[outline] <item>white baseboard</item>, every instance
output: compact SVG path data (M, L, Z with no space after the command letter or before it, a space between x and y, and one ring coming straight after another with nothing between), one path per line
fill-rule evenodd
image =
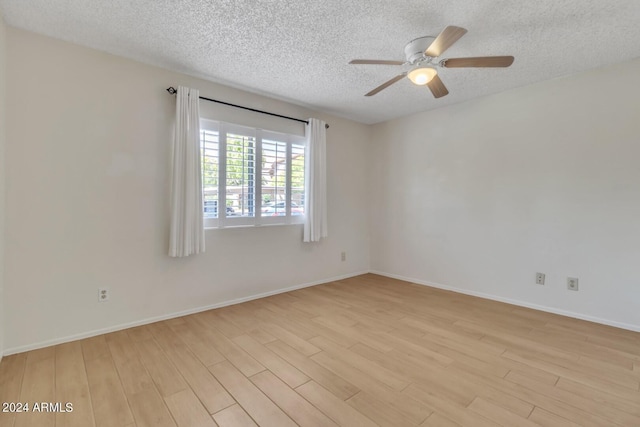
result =
M640 332L640 326L592 316L588 315L540 305L531 303L525 301L512 299L490 294L457 288L450 286L385 272L371 270L370 273L405 281L421 285L440 289L487 299L524 307L560 315L624 329L637 332Z
M570 317L633 331L640 332L640 325L635 325L568 311L490 294L457 288L450 286L409 277L374 270L351 273L297 285L209 305L139 320L132 322L121 324L77 334L44 341L37 343L5 349L0 355L0 361L5 356L87 338L103 334L174 318L245 302L295 290L349 278L369 273L405 281L421 285L506 303Z
M125 329L192 314L200 312L241 303L270 296L295 290L344 279L368 273L368 271L362 271L344 275L327 278L315 281L244 297L204 306L140 320L76 334L44 341L32 344L16 347L6 349L0 357L12 354L25 352L64 343L78 340Z

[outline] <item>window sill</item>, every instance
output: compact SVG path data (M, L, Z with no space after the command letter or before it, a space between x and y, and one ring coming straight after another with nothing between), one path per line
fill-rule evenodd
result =
M222 227L216 226L204 226L205 231L214 230L236 229L249 228L260 228L271 227L294 226L301 226L305 223L301 222L296 223L277 223L255 224L246 224L230 225L226 225Z

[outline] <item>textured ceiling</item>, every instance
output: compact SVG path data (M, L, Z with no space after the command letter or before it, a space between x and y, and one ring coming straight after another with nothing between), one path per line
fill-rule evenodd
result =
M495 0L297 0L0 0L0 11L9 25L259 93L268 95L366 123L374 123L613 63L640 57L640 0L545 0L523 1ZM417 87L405 79L372 97L363 97L365 93L402 71L400 66L348 65L349 60L356 58L404 60L403 47L409 40L425 35L437 35L447 24L467 28L469 32L444 54L443 58L490 55L514 55L515 63L507 69L441 69L439 73L451 94L436 101L426 87Z

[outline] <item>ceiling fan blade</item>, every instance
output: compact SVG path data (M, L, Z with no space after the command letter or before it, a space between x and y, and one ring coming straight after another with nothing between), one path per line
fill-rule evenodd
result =
M367 96L372 96L376 94L386 88L400 80L406 76L406 72L393 78L379 86L374 89L366 94L364 95Z
M365 64L386 65L403 65L404 63L403 61L387 60L376 60L360 59L356 59L351 61L350 60L349 64Z
M442 63L443 66L447 68L479 67L509 67L514 61L514 56L491 56L489 57L479 57L457 58L446 59Z
M428 56L435 57L439 57L445 51L450 47L468 31L464 28L453 26L448 26L443 30L426 50L425 53Z
M439 98L444 96L448 94L449 92L437 74L427 85L435 98Z

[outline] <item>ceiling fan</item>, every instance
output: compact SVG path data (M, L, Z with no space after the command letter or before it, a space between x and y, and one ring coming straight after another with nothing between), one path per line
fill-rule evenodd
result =
M447 89L439 77L436 67L451 68L480 67L509 67L514 61L514 56L496 56L455 58L436 60L468 31L464 28L453 26L447 26L437 37L427 36L418 38L408 43L404 49L406 61L356 59L349 62L351 64L403 65L411 69L396 76L367 93L365 96L372 96L407 76L414 84L422 86L426 85L431 91L435 98L443 97L449 93Z

